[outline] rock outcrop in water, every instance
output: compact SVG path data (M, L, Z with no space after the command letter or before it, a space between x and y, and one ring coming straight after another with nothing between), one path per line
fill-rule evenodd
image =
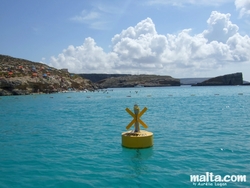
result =
M178 79L173 78L169 76L149 75L129 75L131 76L127 76L113 77L102 80L98 82L99 86L103 88L112 88L131 87L141 86L146 87L153 87L172 86L180 86L180 80Z
M243 77L242 73L235 73L233 74L229 74L225 75L212 78L211 78L200 83L198 83L192 86L215 86L232 85L243 85Z
M22 59L10 57L11 56L0 55L0 96L11 95L26 95L34 93L48 93L59 92L69 90L93 90L98 88L98 86L90 81L79 76L78 75L69 73L66 69L59 70L49 66L41 63L37 63Z

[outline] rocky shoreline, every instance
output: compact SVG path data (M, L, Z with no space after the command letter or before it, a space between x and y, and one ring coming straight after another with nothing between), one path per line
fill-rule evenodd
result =
M4 55L0 55L0 96L17 95L25 95L47 93L53 93L71 91L93 91L98 89L109 88L136 87L157 87L178 86L182 85L180 79L172 78L171 76L151 75L110 74L79 74L69 73L67 69L57 69L41 63L32 62L27 60L12 57ZM233 73L235 74L230 74L208 79L199 83L193 84L191 86L205 86L238 85L243 85L243 77L242 73Z
M67 69L63 69L59 70L48 66L44 64L32 62L27 60L15 58L8 56L0 55L0 96L13 95L27 95L35 93L52 93L73 90L88 90L92 91L98 89L98 86L89 80L83 78L76 74L69 73Z

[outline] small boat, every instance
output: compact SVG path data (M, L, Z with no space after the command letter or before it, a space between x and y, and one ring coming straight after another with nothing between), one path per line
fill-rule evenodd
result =
M144 87L144 86L139 84L137 85L133 86L137 88Z

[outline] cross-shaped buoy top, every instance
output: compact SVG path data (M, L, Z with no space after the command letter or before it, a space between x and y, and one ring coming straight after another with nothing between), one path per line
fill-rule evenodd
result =
M139 124L141 124L144 128L148 128L148 127L140 118L147 110L147 109L145 106L144 109L140 112L139 106L136 103L134 106L134 113L128 108L126 108L126 110L133 118L133 119L126 127L126 129L129 129L134 123L135 127L135 131L133 132L140 132L140 128Z

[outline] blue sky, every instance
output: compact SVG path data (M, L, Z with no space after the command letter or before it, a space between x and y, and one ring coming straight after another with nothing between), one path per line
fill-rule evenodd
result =
M79 73L113 73L150 74L169 75L176 78L193 77L210 77L239 72L243 72L244 80L250 80L250 0L162 0L146 0L142 1L128 0L121 1L113 0L93 0L89 1L77 0L72 1L66 0L50 0L44 1L24 0L20 1L12 0L0 0L0 54L21 58L37 62L41 62L57 68L68 68L70 72Z

